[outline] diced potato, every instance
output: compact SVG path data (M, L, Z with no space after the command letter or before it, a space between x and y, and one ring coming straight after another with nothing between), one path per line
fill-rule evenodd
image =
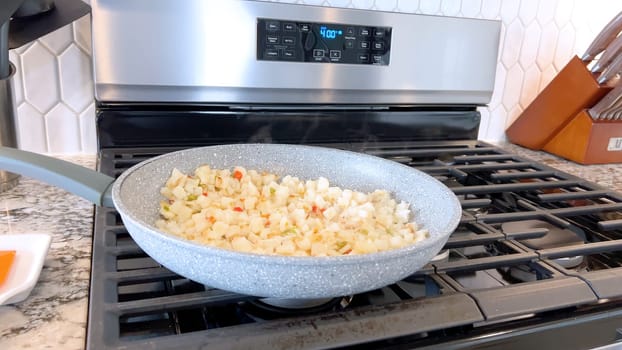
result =
M233 238L231 242L231 246L232 246L234 250L236 250L244 252L249 252L253 250L253 246L251 242L249 241L244 237L236 236L238 237Z
M307 237L306 236L296 240L295 242L299 249L300 250L305 252L311 249L311 240Z
M328 248L326 244L322 242L313 242L311 246L311 255L314 256L324 256L328 253Z
M324 177L320 177L317 181L317 188L318 192L322 193L328 190L329 186L329 181L325 178Z
M186 198L187 198L188 194L184 188L185 187L179 186L177 187L175 187L172 191L172 193L175 198L175 199L182 200Z
M296 247L292 240L288 239L281 242L281 245L276 247L276 253L284 255L291 255L295 252L296 248Z
M175 169L160 192L167 199L160 202L160 218L155 225L166 232L219 248L262 254L276 254L292 256L332 256L348 254L364 254L399 248L424 240L429 236L428 232L409 220L411 215L408 203L394 201L386 190L377 190L368 194L332 186L326 178L303 181L296 177L286 176L280 180L275 174L237 167L230 169L212 169L208 166L199 166L191 177Z

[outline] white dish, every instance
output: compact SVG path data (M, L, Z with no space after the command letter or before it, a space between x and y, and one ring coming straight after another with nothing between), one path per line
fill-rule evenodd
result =
M27 298L37 282L48 250L51 242L51 237L49 234L37 233L28 233L24 234L0 234L0 250L15 250L16 252L14 260L6 280L0 287L0 305L12 304L22 301Z

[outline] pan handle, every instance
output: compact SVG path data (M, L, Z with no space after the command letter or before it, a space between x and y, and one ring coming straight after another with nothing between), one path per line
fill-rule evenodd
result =
M35 153L7 147L0 147L0 169L16 173L39 180L48 184L62 188L99 206L114 207L111 195L112 184L115 180L114 178L90 169L66 161Z

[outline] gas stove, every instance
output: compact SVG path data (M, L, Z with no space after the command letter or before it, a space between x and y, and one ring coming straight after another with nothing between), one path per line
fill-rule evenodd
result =
M88 344L90 348L156 347L209 348L329 348L361 345L386 348L422 347L455 348L498 346L517 348L547 344L568 348L582 348L613 341L622 317L622 244L621 235L622 195L549 167L509 153L480 141L428 142L378 144L322 144L327 146L367 153L404 163L426 172L447 184L461 200L463 214L459 227L452 235L441 254L417 273L395 284L370 292L312 303L268 300L210 288L174 274L151 259L134 243L113 209L96 208ZM134 163L177 148L127 148L101 151L100 171L116 176ZM582 336L568 336L576 331Z
M491 100L501 23L493 21L247 1L210 2L189 0L182 6L172 0L151 1L148 8L139 0L93 0L93 62L97 104L98 170L116 177L134 164L161 154L190 147L234 143L278 143L315 145L366 153L411 166L439 179L457 195L463 208L461 222L441 252L418 272L394 284L363 293L322 300L268 299L216 289L179 276L153 260L136 245L113 209L96 208L87 338L87 349L170 348L282 349L301 348L487 348L522 349L527 347L586 348L616 342L622 316L622 195L597 185L477 140L480 117L477 108ZM442 60L430 53L443 53Z

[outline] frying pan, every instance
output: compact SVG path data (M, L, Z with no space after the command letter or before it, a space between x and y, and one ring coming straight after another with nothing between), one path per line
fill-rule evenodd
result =
M354 294L379 288L396 282L416 272L439 252L457 225L461 216L461 207L454 193L431 176L402 164L370 155L321 147L275 144L236 144L196 148L170 153L141 162L122 173L116 180L103 174L57 159L0 146L0 169L18 173L58 186L85 198L98 205L116 207L129 233L138 245L155 260L175 273L208 286L255 296L279 298L325 298ZM429 238L410 246L384 252L347 256L325 257L302 257L272 256L232 251L199 244L161 231L154 225L159 216L160 190L174 167L185 173L192 173L195 168L205 164L213 168L230 168L237 166L307 179L325 177L335 186L366 192L381 189L389 191L396 199L410 202L414 220L429 231Z

